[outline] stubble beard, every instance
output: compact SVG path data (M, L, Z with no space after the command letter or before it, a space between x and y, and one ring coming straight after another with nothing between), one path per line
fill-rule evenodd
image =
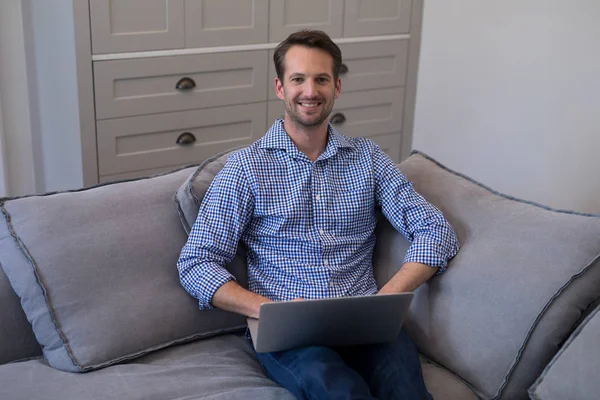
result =
M332 112L333 108L333 101L328 101L325 99L319 100L324 104L320 107L323 107L322 112L316 117L311 117L310 120L303 118L300 112L298 112L298 107L297 100L288 100L284 101L287 115L289 116L291 121L298 129L307 130L311 130L323 124Z

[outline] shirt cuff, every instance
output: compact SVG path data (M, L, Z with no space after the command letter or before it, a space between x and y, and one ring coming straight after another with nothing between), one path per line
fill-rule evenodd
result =
M429 244L419 243L415 241L408 249L404 259L404 263L411 262L420 263L437 269L436 276L442 273L447 269L448 261L451 256L442 251L435 251L436 244Z
M223 267L218 269L208 269L203 278L204 286L201 291L201 295L198 297L199 301L199 308L202 310L211 309L215 308L212 304L212 299L215 293L221 286L230 281L236 281L235 277L228 272Z

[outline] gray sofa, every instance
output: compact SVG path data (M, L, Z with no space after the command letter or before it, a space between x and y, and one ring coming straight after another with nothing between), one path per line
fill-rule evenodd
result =
M202 164L163 175L68 192L0 200L0 399L288 399L292 395L266 378L243 336L245 318L219 310L199 311L195 300L181 288L175 264L205 191L229 154L220 155ZM593 375L600 368L600 314L597 309L600 292L600 216L563 212L505 196L448 169L422 153L416 152L400 166L419 192L441 209L456 229L463 247L444 274L434 278L417 291L406 326L421 352L425 382L435 399L598 399L600 385ZM384 284L400 265L409 243L382 218L378 226L374 266L378 284ZM245 280L244 250L242 246L228 267L243 284Z

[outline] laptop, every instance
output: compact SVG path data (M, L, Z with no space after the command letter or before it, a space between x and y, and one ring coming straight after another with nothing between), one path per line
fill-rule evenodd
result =
M247 319L252 341L257 352L275 352L315 345L322 345L332 347L390 342L397 338L413 297L413 292L396 294L333 298L265 303L260 306L259 319L251 318Z

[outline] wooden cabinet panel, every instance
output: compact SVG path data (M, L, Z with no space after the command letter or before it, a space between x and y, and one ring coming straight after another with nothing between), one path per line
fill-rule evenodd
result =
M346 0L344 16L344 37L349 37L408 33L410 30L410 21L411 9L413 0Z
M382 150L384 152L396 163L400 163L402 161L401 158L402 132L395 132L389 134L379 135L370 137Z
M149 169L132 171L118 174L106 175L101 175L99 178L99 183L104 183L125 180L147 177L149 177L173 171L183 167L184 166L169 166L165 167L155 168Z
M107 61L101 61L94 64L95 73L96 107L97 119L102 119L191 109L262 101L266 100L267 58L267 50L195 55ZM191 87L177 89L178 84Z
M99 175L110 175L189 164L198 163L218 153L237 146L251 144L266 132L265 118L266 112L266 102L181 112L97 121L97 137L99 168ZM195 141L187 144L178 144L179 138L194 136Z
M350 92L371 89L396 87L405 85L407 68L408 50L408 40L385 41L347 44L339 45L343 55L343 63L347 66L348 72L342 75L342 92Z
M402 125L404 105L404 89L400 87L398 88L348 93L341 95L336 102L332 113L330 119L333 119L336 114L343 116L344 123L332 123L332 125L346 135L355 137L359 136L370 137L380 134L388 133L397 131L401 129Z
M93 54L107 53L173 49L184 47L184 11L183 0L90 0L90 19L92 43L92 50Z
M237 45L263 43L268 42L268 0L185 0L185 47L189 48L215 46Z
M331 123L336 129L347 136L376 138L380 136L393 134L398 137L394 143L398 143L398 149L394 147L393 158L392 153L388 153L395 161L399 163L400 153L401 134L404 105L404 88L398 88L358 92L342 94L335 103L334 108L330 116L330 120L343 120L343 122ZM267 127L278 118L283 118L285 110L282 100L273 100L268 102ZM393 138L388 138L386 143L391 143Z
M343 19L344 0L272 0L270 3L270 32L269 37L271 42L279 42L283 40L293 32L303 29L311 29L324 30L331 38L341 37L342 33Z
M403 39L399 40L346 44L339 45L342 52L343 62L347 68L348 72L340 75L342 82L342 93L379 88L387 88L405 85L407 68L408 50L408 40ZM272 60L273 50L269 54L269 66L268 95L270 100L277 100L274 87L274 80L276 73Z

